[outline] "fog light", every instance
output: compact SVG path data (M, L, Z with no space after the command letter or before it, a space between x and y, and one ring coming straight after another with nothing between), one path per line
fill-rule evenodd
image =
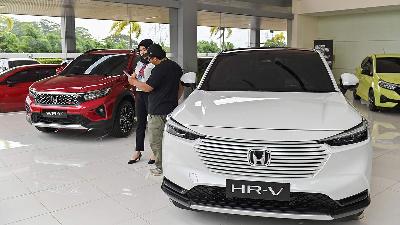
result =
M380 98L380 103L384 103L391 102L391 99L390 99L383 95L381 95Z
M104 106L103 105L99 107L96 109L96 112L99 116L104 117L106 116L106 112Z

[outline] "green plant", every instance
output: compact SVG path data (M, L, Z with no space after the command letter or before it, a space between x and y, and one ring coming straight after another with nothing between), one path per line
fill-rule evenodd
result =
M268 40L264 43L264 47L286 47L285 37L283 33L282 32L275 35L275 36Z
M14 22L12 18L7 16L1 15L0 16L0 33L3 33L11 31L13 28Z
M111 32L115 35L120 35L128 26L129 28L128 32L129 36L129 48L132 48L132 34L135 33L136 35L135 34L136 39L140 36L141 32L142 32L140 24L134 21L117 21L112 24L110 31Z
M38 61L42 64L61 64L63 60L60 58L36 58L37 62Z
M232 35L232 30L231 28L221 27L211 27L210 30L210 36L217 36L219 32L220 33L218 37L216 38L220 39L222 38L221 48L223 48L225 45L225 37L228 38Z

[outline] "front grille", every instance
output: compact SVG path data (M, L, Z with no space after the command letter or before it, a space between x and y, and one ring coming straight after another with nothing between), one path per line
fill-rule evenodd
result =
M55 118L43 117L41 114L37 113L33 113L31 117L33 123L39 123L39 122L48 124L55 123L59 124L64 125L78 124L85 125L89 122L88 119L85 118L79 115L67 115L67 118Z
M72 106L79 105L79 95L75 94L63 94L43 93L38 93L35 97L35 103L39 105L48 105L67 106Z
M195 186L185 194L191 202L191 204L223 208L245 210L250 210L270 212L289 213L310 213L334 215L346 211L346 209L351 208L358 203L367 199L366 204L369 205L368 194L367 190L356 195L346 198L346 202L336 201L332 199L328 196L320 193L316 193L294 192L290 193L290 201L280 201L244 198L226 198L226 189L222 187L206 186Z
M195 146L195 148L203 162L211 172L222 174L253 177L272 178L308 178L312 177L323 167L329 156L329 152L324 147L324 145L313 142L276 142L254 141L210 137L206 137L198 142ZM248 162L247 155L250 149L258 149L267 147L271 152L271 160L269 166L253 166Z

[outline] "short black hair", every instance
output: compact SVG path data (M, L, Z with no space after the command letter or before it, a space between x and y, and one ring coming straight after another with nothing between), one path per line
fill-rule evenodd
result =
M147 51L149 57L155 57L159 59L160 60L166 57L166 53L163 49L159 44L153 44L150 46L149 47Z
M140 46L142 46L146 48L147 50L153 43L154 42L150 39L143 39L138 45L138 50Z

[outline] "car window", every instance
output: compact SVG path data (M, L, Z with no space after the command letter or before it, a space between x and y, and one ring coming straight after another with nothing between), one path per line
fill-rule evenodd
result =
M372 57L371 59L371 57L367 57L363 62L361 67L362 69L362 74L370 76L372 71L373 71Z
M35 69L29 69L31 70L26 70L18 72L15 74L7 78L7 81L10 81L14 83L21 83L30 82L34 82L38 80L37 73Z
M328 71L318 53L309 51L279 50L258 50L256 51L247 51L241 52L223 53L218 56L211 67L201 88L202 90L217 91L261 91L284 92L332 92L336 91Z
M116 75L123 74L122 71L126 69L128 64L128 54L85 54L79 57L73 61L62 71L60 75L91 75L95 74L100 75Z
M379 73L400 73L400 58L392 57L386 57L382 58L377 58L376 61L376 72Z
M38 64L38 62L33 60L16 60L14 61L9 61L9 66L10 68L19 66L26 65Z
M56 74L56 68L40 68L42 69L38 69L37 72L38 76L38 80L44 79L48 77L52 76Z

